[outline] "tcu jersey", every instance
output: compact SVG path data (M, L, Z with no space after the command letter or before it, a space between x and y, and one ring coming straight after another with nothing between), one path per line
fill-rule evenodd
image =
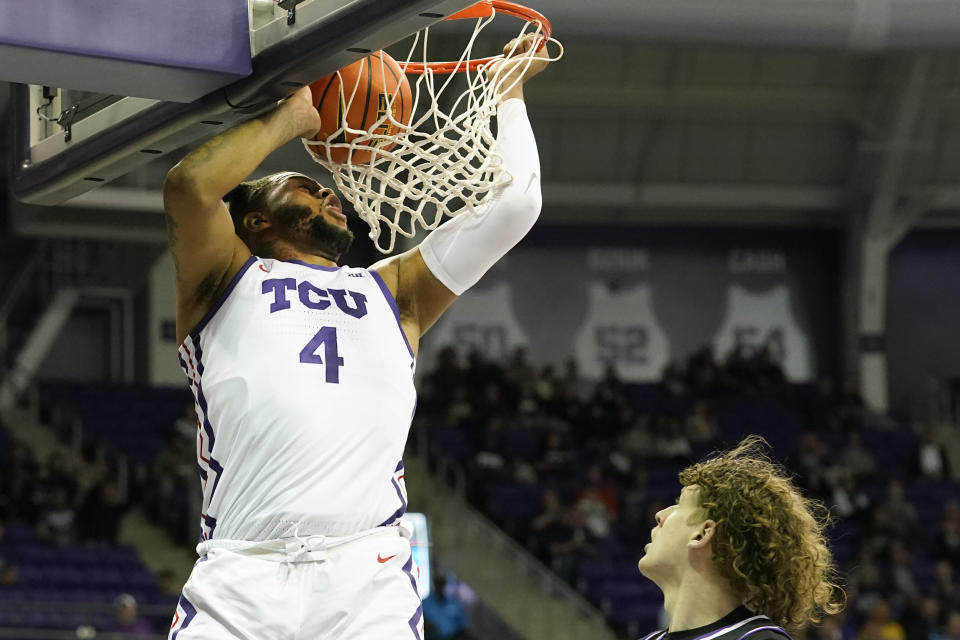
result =
M199 425L197 437L199 470L203 488L202 539L261 541L296 535L347 536L363 530L397 523L406 508L402 456L416 400L413 378L414 356L400 327L396 302L378 274L365 269L324 267L296 261L285 262L253 256L246 262L219 299L179 347L179 358L195 397Z

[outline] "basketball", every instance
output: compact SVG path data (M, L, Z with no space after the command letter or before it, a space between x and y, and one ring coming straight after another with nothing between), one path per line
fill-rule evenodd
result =
M327 143L309 146L311 153L339 164L364 164L370 160L371 152L355 147L351 153L350 147L337 145L351 142L363 136L346 129L369 131L374 137L357 144L389 150L396 145L391 140L398 130L397 122L408 125L411 117L412 96L410 85L398 63L382 50L371 54L315 82L310 85L314 103L320 113L322 125L313 140ZM390 116L384 119L389 108Z

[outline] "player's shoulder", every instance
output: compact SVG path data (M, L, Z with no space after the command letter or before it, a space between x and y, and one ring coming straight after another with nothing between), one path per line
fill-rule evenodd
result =
M748 621L748 623L738 629L735 629L729 640L793 640L791 635L782 627L778 625L771 619L763 615L758 615Z
M748 638L751 640L793 640L792 636L784 629L771 623L770 626L761 627L745 631L741 634L740 638Z
M725 629L718 629L710 636L715 640L793 640L792 636L787 631L765 616L756 616L741 623ZM667 629L659 629L639 638L638 640L671 640Z

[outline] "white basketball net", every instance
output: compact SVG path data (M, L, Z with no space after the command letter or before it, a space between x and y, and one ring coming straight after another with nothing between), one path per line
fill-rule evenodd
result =
M494 20L495 14L491 10L491 16L477 19L473 33L456 65L466 79L467 89L457 96L454 90L447 91L457 74L437 74L428 67L411 84L413 99L410 125L405 125L394 118L392 106L397 94L390 97L383 114L367 131L350 128L345 123L325 141L303 141L308 148L317 147L311 157L330 171L340 193L353 204L356 212L371 228L370 237L380 252L393 252L398 234L411 239L417 232L417 226L427 230L435 229L445 217L474 211L488 199L496 188L509 183L512 178L502 165L502 159L494 151L495 138L491 131L491 120L502 97L518 80L506 77L517 65L526 70L533 58L534 48L524 54L508 53L518 62L498 67L488 78L482 67L476 71L469 70L474 44L481 31ZM406 59L396 61L405 72L416 54L425 63L429 62L427 55L428 27L416 34ZM331 155L334 148L347 149L351 159L354 152L372 152L370 159L362 164L332 162ZM346 113L359 88L340 85ZM518 37L542 33L541 25L526 21ZM372 72L381 74L386 87L386 65L373 62ZM395 135L384 138L382 132L388 119L397 129ZM338 137L343 141L345 132L357 136L349 142L332 142ZM560 51L551 61L562 57L562 45L550 38ZM397 143L390 151L382 148L391 142Z

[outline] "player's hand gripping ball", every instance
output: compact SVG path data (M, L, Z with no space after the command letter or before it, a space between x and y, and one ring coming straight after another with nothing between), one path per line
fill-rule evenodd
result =
M394 138L400 130L399 124L408 126L411 118L412 96L410 84L398 63L382 50L371 54L311 84L313 103L321 116L321 128L311 140L321 141L321 145L309 145L310 151L321 158L340 164L363 164L369 162L372 153L365 148L392 149L395 145ZM369 134L352 132L346 129L358 130Z

